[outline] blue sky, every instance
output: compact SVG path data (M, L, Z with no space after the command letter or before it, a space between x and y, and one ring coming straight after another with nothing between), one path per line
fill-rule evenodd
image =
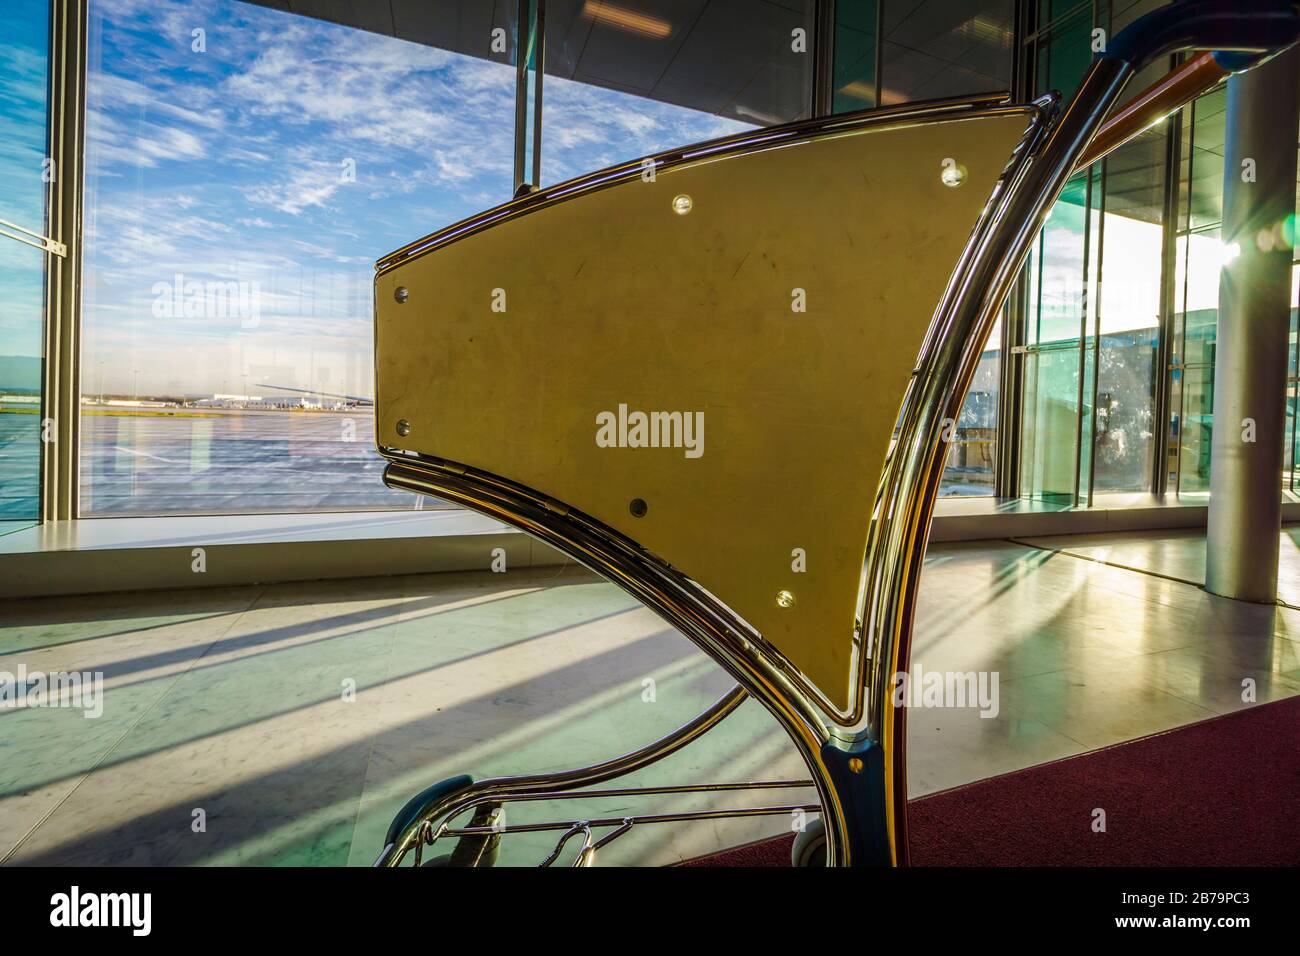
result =
M92 0L87 130L84 391L145 394L256 392L261 382L367 395L371 392L371 289L374 260L405 242L510 198L512 176L515 68L229 0ZM637 156L745 128L731 120L548 77L543 145L544 181L551 182ZM178 273L187 282L242 282L258 291L258 317L158 316L159 283L174 284ZM204 52L193 50L195 29L204 30Z

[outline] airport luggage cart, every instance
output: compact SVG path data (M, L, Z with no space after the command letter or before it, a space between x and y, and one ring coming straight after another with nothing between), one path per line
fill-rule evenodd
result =
M590 865L601 847L637 827L722 816L805 813L821 819L796 839L796 863L906 865L905 708L893 704L894 676L908 671L911 628L931 515L951 435L982 348L1035 237L1070 175L1238 70L1292 44L1300 34L1298 5L1274 0L1181 0L1141 18L1107 41L1068 105L1052 94L1024 104L989 96L908 104L760 129L658 154L533 192L407 245L378 261L375 284L376 434L389 486L445 499L522 529L617 584L684 634L734 677L737 686L699 717L655 743L602 764L556 773L442 780L413 797L394 819L376 865L422 863L430 852L449 865L491 865L503 836L549 829L558 837L547 866L578 838L577 865ZM673 787L597 788L680 750L716 726L748 697L760 702L786 731L808 767L809 779ZM505 803L689 792L767 793L766 805L510 825L500 818ZM1195 49L1202 53L1107 118L1133 74L1159 57Z

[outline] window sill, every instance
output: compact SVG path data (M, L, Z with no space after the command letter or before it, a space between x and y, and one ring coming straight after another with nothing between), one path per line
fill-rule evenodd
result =
M97 517L30 527L0 537L0 554L107 549L230 545L259 543L341 541L476 534L511 531L500 523L461 509L390 512L378 511L317 513L124 517Z
M460 509L431 511L124 518L94 518L29 527L0 536L0 598L253 584L283 581L490 569L496 548L504 549L508 568L562 564L567 560L553 549L495 521Z
M937 500L930 540L937 542L1067 534L1087 534L1205 527L1209 493L1158 496L1150 493L1112 493L1095 495L1092 508L1031 500L984 497L948 497ZM1284 522L1300 521L1300 496L1288 491L1282 493L1282 517Z
M0 536L0 598L256 584L287 581L489 569L495 548L504 548L508 568L567 564L560 552L493 520L462 510L124 518L93 518L21 528ZM930 540L937 543L1000 538L1205 527L1208 495L1158 496L1146 494L1097 495L1091 509L1028 500L985 497L943 497L937 502ZM1300 496L1284 494L1283 521L1300 521ZM202 549L202 571L196 570L196 549Z

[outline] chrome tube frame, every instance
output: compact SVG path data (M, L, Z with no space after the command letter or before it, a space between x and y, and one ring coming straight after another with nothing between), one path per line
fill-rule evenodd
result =
M474 837L567 830L564 840L584 828L618 827L590 846L593 853L639 824L734 818L780 814L800 810L806 813L820 813L820 804L791 804L775 806L729 808L560 820L510 825L506 824L453 826L450 821L487 803L544 802L683 794L814 788L813 780L782 780L735 783L615 788L590 791L562 791L546 790L512 794L503 797L486 794L463 800L432 817L424 814L414 829L414 838L400 852L386 850L375 866L399 866L408 852L415 851L415 865L419 866L423 849L446 837Z
M454 827L445 822L435 829L430 821L424 825L414 846L417 867L420 863L422 849L445 837L471 837L564 831L551 854L540 863L540 867L552 866L567 840L580 832L585 833L584 847L573 866L592 866L596 852L638 825L783 815L796 813L821 813L821 804L784 804L586 818L499 826L471 826ZM627 788L593 792L547 793L512 796L509 801L532 800L561 800L672 793L690 793L758 789L813 788L813 781L807 780L673 787ZM597 840L591 831L606 827L615 828ZM391 866L401 865L401 856L384 864ZM462 813L465 808L459 806L449 817Z
M628 816L594 818L575 821L554 821L497 828L479 827L447 828L440 836L455 836L499 834L568 830L583 826L594 827L632 825L639 823L654 823L788 814L796 811L820 812L820 806L815 804L784 804L771 806L685 811Z
M907 863L906 710L891 703L894 675L908 671L915 606L933 508L944 469L947 448L943 438L945 422L957 420L985 342L1033 241L1083 152L1134 70L1121 60L1097 60L1067 110L1013 161L1009 174L999 184L953 274L923 344L918 364L904 402L897 438L884 467L864 578L862 616L872 648L871 711L866 732L884 748L888 807L896 864Z
M395 866L418 841L425 827L435 820L441 821L440 827L465 810L484 802L520 798L590 786L627 774L673 754L701 737L738 708L748 696L742 687L736 685L705 711L665 736L639 749L600 763L570 770L547 773L492 778L476 781L467 788L450 795L427 808L404 828L395 842L385 847L374 866Z

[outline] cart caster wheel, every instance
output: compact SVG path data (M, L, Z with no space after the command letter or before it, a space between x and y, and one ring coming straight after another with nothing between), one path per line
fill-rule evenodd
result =
M803 830L796 833L791 852L792 867L824 867L826 863L826 837L824 823L819 819L808 821Z

